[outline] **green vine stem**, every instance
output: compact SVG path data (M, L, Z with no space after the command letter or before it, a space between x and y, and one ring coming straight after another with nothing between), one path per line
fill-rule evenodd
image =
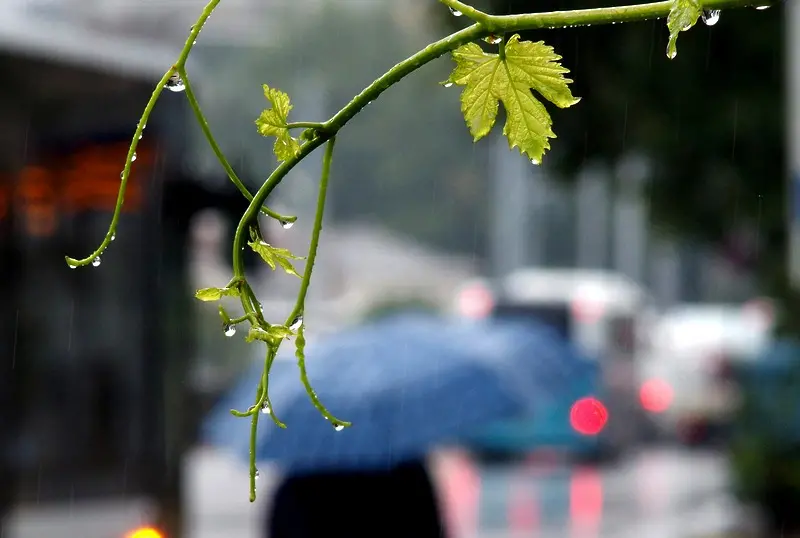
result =
M188 74L184 66L178 67L178 73L184 85L186 97L198 123L210 147L231 181L244 196L249 201L253 200L253 196L237 175L225 156L212 133L193 90ZM298 217L284 215L277 213L265 206L262 206L261 211L268 216L282 223L292 223L296 221Z
M135 151L151 113L164 88L169 84L181 84L194 114L212 150L231 181L250 202L236 227L232 251L233 277L225 288L210 288L198 291L197 297L203 300L218 300L225 295L239 297L244 314L231 320L220 306L220 314L226 326L250 322L248 341L257 339L266 342L267 351L254 405L244 412L232 410L233 415L251 418L250 445L250 497L253 502L256 496L255 483L257 472L255 465L257 429L260 412L268 412L279 427L287 426L276 417L268 395L269 374L282 341L293 336L296 340L296 353L301 380L313 404L338 429L351 425L331 415L314 392L305 369L305 326L302 320L307 292L317 254L336 135L353 117L390 87L421 67L449 52L456 54L462 46L470 50L473 55L482 53L466 46L486 37L493 44L500 44L499 61L506 62L506 46L524 51L517 35L507 39L510 34L521 31L621 23L666 18L670 33L669 58L674 58L677 35L694 25L702 11L750 7L764 7L768 0L666 0L636 5L500 16L487 14L459 0L438 0L455 15L462 15L473 24L431 44L393 67L365 88L326 122L288 122L285 118L291 108L286 95L272 90L271 98L286 98L278 115L273 109L271 119L278 118L280 125L268 125L268 136L278 130L283 138L276 143L283 153L278 158L283 159L255 193L251 194L236 174L214 138L192 87L185 65L199 32L221 0L210 0L192 29L176 61L159 81L145 107L134 134L123 169L117 201L108 231L98 248L84 259L65 258L71 267L88 265L98 259L113 239L120 216ZM248 233L254 242L250 243L274 269L278 250L262 241L257 218L262 212L286 225L295 221L297 217L280 215L264 206L268 197L298 163L326 143L315 220L305 268L296 303L284 325L271 325L264 318L261 306L245 277L243 255ZM459 66L444 86L470 84L464 72L471 60L462 51ZM578 103L566 87L568 80L561 79L566 96L553 103L563 107ZM555 63L559 58L543 43L527 43L532 47ZM284 253L277 261L288 273L299 276ZM288 132L293 129L305 129L299 139L292 138ZM473 134L476 140L487 133L478 128ZM542 138L539 149L548 148L546 137ZM471 118L465 118L472 131ZM535 155L531 162L540 162Z

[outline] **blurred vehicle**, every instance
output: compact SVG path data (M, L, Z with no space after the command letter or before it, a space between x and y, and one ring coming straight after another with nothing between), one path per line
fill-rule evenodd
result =
M186 381L193 344L193 301L188 276L186 243L192 214L208 206L239 213L247 204L237 191L214 192L183 172L186 100L162 98L137 149L116 234L105 253L88 267L69 269L63 255L84 256L92 252L106 233L117 198L120 176L135 127L162 69L159 64L146 73L112 72L76 59L70 64L0 51L0 67L19 90L11 102L0 99L0 132L24 145L24 152L12 144L0 146L0 270L3 301L0 305L0 358L3 364L0 376L0 535L27 538L59 535L85 538L178 537L181 529L181 457L192 442L194 425L204 405ZM110 52L97 45L95 53Z
M737 402L737 388L731 381L732 368L742 363L753 361L769 342L772 326L772 316L769 302L755 301L742 305L714 304L690 304L677 306L666 311L656 324L653 331L651 351L640 364L640 397L643 407L649 411L661 434L686 444L700 444L723 436Z
M739 403L732 419L729 449L729 457L733 489L740 500L759 509L767 526L765 536L792 535L793 530L800 528L800 514L796 509L800 499L800 407L800 344L795 338L777 338L764 348L755 360L738 364L733 367L733 379L740 391Z
M648 417L639 404L635 364L647 345L647 327L654 314L651 298L645 289L618 273L577 269L548 269L530 268L517 271L497 281L484 280L468 283L458 297L456 308L459 315L477 318L527 319L545 324L589 356L597 359L597 367L573 373L571 386L553 387L555 393L550 407L535 416L491 425L473 443L472 449L489 454L515 454L541 448L555 448L589 458L613 457L646 438L649 430ZM585 402L587 397L592 397L599 413L607 413L608 418L601 430L589 435L577 429L573 420L577 402Z

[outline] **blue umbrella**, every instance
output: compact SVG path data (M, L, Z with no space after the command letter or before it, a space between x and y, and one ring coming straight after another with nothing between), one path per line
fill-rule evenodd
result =
M270 377L270 396L275 414L288 426L280 430L264 415L259 424L257 459L274 461L294 471L316 470L328 467L345 468L377 467L424 454L437 444L458 439L486 423L524 414L565 384L576 367L592 367L554 333L536 326L486 321L477 323L452 322L426 315L391 318L337 334L306 347L306 363L309 377L320 399L337 418L353 422L353 427L337 432L312 405L300 381L296 364L292 361L275 361ZM252 405L256 383L261 374L261 365L257 363L209 416L203 428L206 442L229 448L245 459L249 453L249 421L229 415L229 408L245 409Z

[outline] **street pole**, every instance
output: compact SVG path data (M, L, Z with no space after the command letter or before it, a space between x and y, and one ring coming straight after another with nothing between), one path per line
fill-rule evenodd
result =
M787 77L788 123L787 127L788 169L788 221L789 231L788 260L789 264L788 273L792 286L800 289L800 31L800 4L795 1L786 3L787 16L785 26L787 57L787 63L786 67Z

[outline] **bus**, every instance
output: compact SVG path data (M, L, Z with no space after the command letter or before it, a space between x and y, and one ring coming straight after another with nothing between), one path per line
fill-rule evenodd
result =
M198 423L215 396L198 394L186 380L193 355L195 302L188 275L186 244L193 214L210 207L227 216L231 230L248 203L222 176L204 182L185 169L188 109L182 95L164 94L139 144L117 233L106 253L92 266L69 269L63 256L83 256L93 251L105 235L116 200L121 172L138 118L165 66L132 73L119 69L114 72L77 61L70 63L0 51L1 72L23 93L4 93L0 100L0 138L7 141L0 148L0 384L0 535L9 538L68 536L87 538L170 538L182 536L182 459L193 442Z
M596 371L576 374L574 386L561 389L553 408L538 415L490 425L469 442L476 451L494 456L527 452L542 448L554 448L592 459L614 457L648 437L652 428L647 414L640 406L636 365L648 345L647 336L655 311L651 297L643 287L620 274L609 271L563 268L524 268L497 280L481 279L467 283L459 292L455 306L457 315L474 318L529 319L546 325L598 362ZM592 397L609 417L602 430L591 436L577 430L569 419L576 402Z

